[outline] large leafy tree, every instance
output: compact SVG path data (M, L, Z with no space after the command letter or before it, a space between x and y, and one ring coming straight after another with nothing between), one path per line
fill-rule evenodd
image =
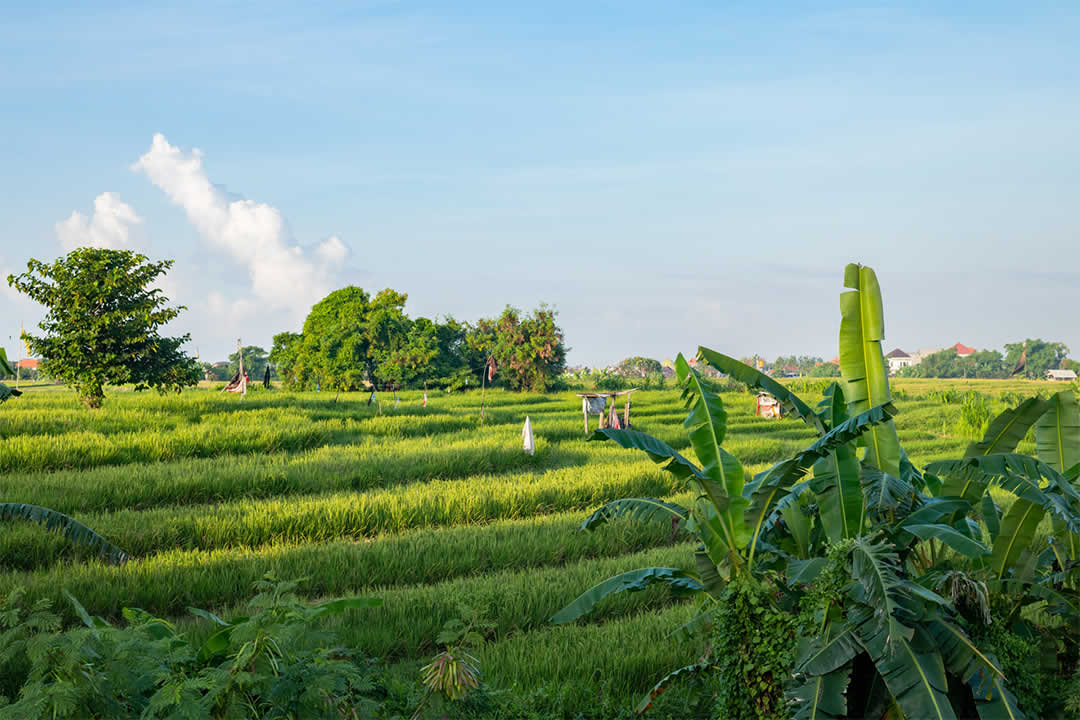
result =
M654 359L638 356L623 359L617 366L620 376L627 378L638 379L646 379L653 375L662 373L662 366L660 362Z
M41 357L44 372L73 386L87 407L101 407L105 385L134 383L136 391L154 387L162 393L196 384L202 375L194 359L180 349L190 336L164 337L159 334L160 327L176 317L184 306L169 307L162 292L151 285L173 265L171 260L152 262L145 256L125 250L81 248L49 264L31 258L24 274L8 276L8 284L46 307L46 317L40 324L43 335L25 335L31 351Z
M359 287L350 286L332 292L314 306L305 321L295 360L307 382L318 382L327 389L342 390L355 390L363 385L364 380L372 376L367 320L371 297Z
M1032 378L1042 378L1048 369L1058 369L1069 353L1069 348L1063 343L1028 338L1024 341L1006 344L1006 355L1005 360L1010 369L1016 366L1022 354L1026 352L1025 375Z
M302 343L302 335L298 333L285 331L274 335L272 348L268 356L268 360L275 368L279 377L281 377L286 387L292 388L303 387L305 383L302 373L303 369L299 362L299 355Z
M1013 366L1006 367L1006 363L1000 352L993 350L980 350L966 357L960 358L953 347L925 357L920 363L903 369L900 374L909 377L938 378L1005 378Z
M563 343L563 332L555 322L556 314L552 309L542 306L530 315L508 306L497 320L491 321L480 320L469 345L483 354L489 354L494 357L503 379L511 389L543 392L552 386L565 369L566 348Z

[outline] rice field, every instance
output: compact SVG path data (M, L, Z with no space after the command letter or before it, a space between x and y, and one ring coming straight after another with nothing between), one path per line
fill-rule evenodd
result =
M9 524L0 531L0 594L23 585L31 598L49 597L70 620L76 619L61 591L70 590L90 613L116 619L125 605L167 617L194 634L207 631L185 613L188 606L229 614L249 596L252 582L270 572L283 579L305 578L302 588L313 599L359 594L383 597L384 607L347 613L333 621L348 642L384 659L391 672L409 679L434 651L442 624L460 615L462 605L478 609L493 622L488 642L478 653L491 694L523 699L530 712L549 717L610 717L632 704L667 670L693 662L702 649L667 637L693 614L693 607L658 590L614 597L586 621L555 627L546 619L586 588L612 574L648 564L690 568L692 545L665 530L620 522L595 533L578 533L577 525L598 504L632 494L688 501L683 491L641 455L584 439L579 399L571 392L537 397L490 390L483 426L479 418L479 394L432 395L424 408L419 393L403 393L400 408L387 397L368 407L367 396L255 391L243 400L200 389L169 397L114 391L101 411L87 411L63 388L34 388L0 408L0 500L43 505L70 514L136 556L122 568L103 564L34 525ZM1044 382L924 381L895 382L900 437L916 465L959 455L969 440L958 431L960 404L938 393L949 387L984 392L995 414L1013 397L1049 387ZM798 421L754 418L754 395L729 391L722 396L730 414L727 446L753 473L811 443L814 435ZM678 392L667 390L635 393L631 422L689 455ZM657 716L680 717L683 699L676 690L659 702ZM535 456L522 453L521 428L527 414L537 435ZM806 391L804 399L815 403L821 395ZM1028 440L1018 450L1033 452Z

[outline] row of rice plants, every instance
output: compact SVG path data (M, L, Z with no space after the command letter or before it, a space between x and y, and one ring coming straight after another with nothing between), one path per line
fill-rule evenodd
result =
M633 495L666 496L675 490L670 476L639 462L616 461L592 464L586 473L576 466L535 474L529 473L477 476L466 479L417 483L359 493L349 492L252 500L242 499L219 505L198 505L146 510L80 514L76 517L137 557L173 548L204 550L234 546L254 546L275 542L319 542L344 538L362 538L414 528L489 522L496 519L527 517L559 511L588 508L618 497ZM65 545L62 539L33 527L19 526L0 536L0 566L22 569L42 567L80 552Z
M367 590L366 594L382 597L383 605L377 608L352 610L324 621L349 645L383 657L416 657L435 649L436 638L445 623L459 616L462 604L473 608L492 619L494 637L499 638L530 629L547 626L552 615L571 601L584 589L611 575L646 566L676 567L690 570L693 564L693 543L682 543L613 557L587 559L563 566L496 571L475 577L462 577L432 584ZM607 599L590 616L590 622L603 622L635 610L670 603L673 598L666 587L656 586L645 591L619 594ZM215 630L197 617L187 616L174 619L177 627L199 638ZM243 606L217 607L225 615L242 614ZM565 629L573 633L574 626Z
M497 436L491 427L482 434L470 432L398 441L364 438L350 445L326 446L306 452L253 455L230 455L156 463L136 463L77 471L15 473L0 476L0 496L11 502L32 502L66 513L145 508L226 501L233 499L350 490L363 490L434 479L454 479L484 473L550 469L584 462L583 451L566 449L558 452L542 438L538 438L536 456L524 455L514 435Z
M500 520L484 525L414 530L378 537L365 542L343 541L324 543L282 544L212 550L168 550L118 566L94 562L58 565L29 572L12 571L0 574L0 597L21 584L31 599L50 598L54 606L74 620L73 608L64 600L63 589L70 590L91 613L115 617L121 602L161 615L182 615L186 606L215 607L236 603L249 596L251 584L269 572L280 578L306 577L305 590L316 595L342 595L348 592L433 583L502 570L536 568L571 564L589 558L616 556L680 541L665 527L626 521L613 522L601 532L577 532L585 512L569 512L515 520Z

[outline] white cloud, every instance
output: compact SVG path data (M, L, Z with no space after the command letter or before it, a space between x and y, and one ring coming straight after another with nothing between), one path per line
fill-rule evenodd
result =
M189 220L210 245L229 254L232 259L247 268L250 280L250 294L262 304L272 308L290 310L296 318L304 318L312 305L334 288L334 280L350 250L337 236L332 236L310 251L306 251L293 242L280 212L275 207L249 200L231 198L211 183L202 166L202 151L193 148L188 154L169 143L163 135L155 134L149 151L132 166L133 170L145 173L152 183L166 193L173 203L183 208Z
M114 193L104 192L95 199L93 216L89 218L75 210L68 219L56 224L56 231L62 250L66 252L82 247L124 249L130 246L132 226L141 224L142 220L131 206L120 200Z

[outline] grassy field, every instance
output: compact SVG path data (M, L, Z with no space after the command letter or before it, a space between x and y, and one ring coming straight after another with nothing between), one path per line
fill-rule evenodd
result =
M610 717L614 708L629 706L667 670L693 661L701 649L666 638L693 610L658 591L616 597L585 622L554 628L546 619L585 588L617 572L645 565L691 566L691 545L665 531L622 523L586 535L575 530L587 513L605 501L628 495L687 498L642 455L584 439L579 400L572 392L542 397L490 391L485 424L479 424L479 395L433 395L424 409L418 393L404 393L399 408L384 394L381 405L366 406L367 396L254 391L244 400L203 389L168 397L115 391L101 411L87 411L63 388L32 388L0 410L0 500L45 505L85 522L137 557L122 568L103 565L35 526L8 524L0 535L0 594L22 585L32 598L48 597L73 620L61 590L69 589L91 613L115 618L126 605L176 619L193 634L207 631L185 616L188 605L230 613L250 594L251 583L269 571L284 579L306 578L303 588L313 598L360 594L382 597L385 607L354 612L336 620L346 640L388 661L405 678L433 653L439 628L465 605L478 609L494 621L489 642L479 653L488 687L525 696L533 708L553 716ZM971 433L961 422L962 392L973 389L984 396L992 415L1049 384L1021 381L912 381L896 381L899 436L916 465L960 455ZM753 418L754 395L730 391L722 395L729 412L727 448L755 472L813 442L812 433L797 421ZM672 390L635 393L632 422L689 455L678 394ZM526 415L532 417L537 449L532 458L522 453L520 431ZM679 693L672 693L665 706L677 716ZM810 386L803 399L816 402L821 396Z

